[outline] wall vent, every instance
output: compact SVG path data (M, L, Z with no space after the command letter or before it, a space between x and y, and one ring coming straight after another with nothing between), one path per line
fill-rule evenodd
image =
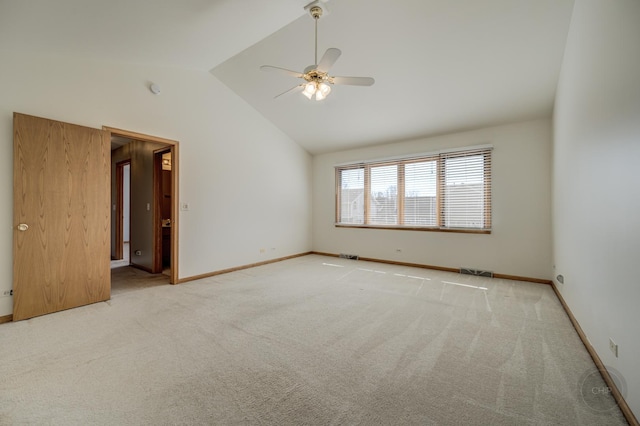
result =
M470 275L493 278L493 272L480 270L469 268L464 268L460 267L460 273L463 274Z
M358 255L352 254L340 253L339 257L342 258L346 259L359 260L359 256Z

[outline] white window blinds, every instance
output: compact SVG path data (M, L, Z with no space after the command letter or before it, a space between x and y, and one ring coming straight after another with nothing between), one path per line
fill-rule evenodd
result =
M437 160L427 160L423 161L410 162L404 165L404 175L405 179L404 190L404 224L410 226L437 226Z
M470 151L446 154L441 155L442 169L442 184L440 190L442 226L446 228L472 228L479 229L490 228L490 217L491 157L485 150Z
M398 213L398 165L392 164L390 165L370 166L370 185L369 208L369 223L376 225L397 225Z
M358 226L450 229L491 230L491 147L479 147L415 157L336 166L337 191L336 224Z

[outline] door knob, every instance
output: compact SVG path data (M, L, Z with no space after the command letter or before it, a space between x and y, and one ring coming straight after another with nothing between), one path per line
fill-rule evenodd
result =
M26 224L23 223L19 224L17 228L18 230L23 232L27 230L30 227Z

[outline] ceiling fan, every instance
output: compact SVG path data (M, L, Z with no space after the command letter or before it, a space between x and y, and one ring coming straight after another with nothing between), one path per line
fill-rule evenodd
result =
M343 85L370 86L374 84L375 80L370 77L351 77L331 76L327 73L340 56L342 52L336 48L328 48L318 63L318 21L324 12L318 0L311 3L305 7L309 12L315 21L315 64L308 66L302 73L279 67L264 65L259 68L264 71L273 71L289 75L294 77L303 79L304 82L276 96L276 98L291 92L301 91L309 99L315 98L318 101L325 99L331 91L331 85Z

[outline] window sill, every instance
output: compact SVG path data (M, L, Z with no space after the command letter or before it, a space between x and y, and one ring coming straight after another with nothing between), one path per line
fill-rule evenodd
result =
M336 223L333 225L337 228L354 228L377 229L390 230L413 231L438 232L458 233L477 234L492 234L492 229L476 229L454 228L423 227L413 226L374 225L343 224Z

